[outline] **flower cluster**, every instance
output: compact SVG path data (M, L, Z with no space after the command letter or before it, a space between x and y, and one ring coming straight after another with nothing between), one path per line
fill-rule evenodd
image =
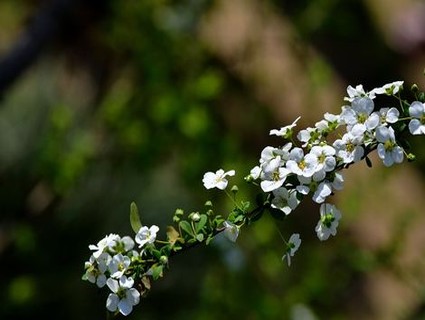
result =
M106 307L109 311L114 312L118 311L124 315L128 315L132 310L134 305L138 305L140 298L140 292L133 287L135 282L133 277L127 277L126 275L134 263L143 261L144 252L155 240L159 228L154 225L149 228L143 226L136 235L134 240L128 236L121 237L116 234L111 234L105 237L95 245L89 245L89 249L94 251L90 257L89 261L85 262L85 272L83 279L96 284L100 289L106 285L111 291L107 299ZM139 246L139 250L135 250L135 241Z
M336 234L336 230L341 214L333 205L326 203L327 199L336 190L342 190L344 180L341 170L365 158L370 151L376 149L385 166L389 166L403 161L405 151L397 142L393 125L399 121L400 111L394 107L375 110L374 98L382 94L394 96L402 90L403 82L397 81L366 92L361 84L355 88L349 86L347 90L348 95L345 99L349 104L343 106L340 114L334 114L326 113L323 120L316 123L314 127L309 127L299 131L295 138L294 129L300 117L296 119L293 123L278 130L271 130L269 134L282 137L286 143L282 146L278 147L267 146L262 150L259 165L252 169L248 181L258 181L263 192L271 194L271 207L281 210L285 215L290 214L298 205L305 196L310 196L314 202L321 204L320 211L320 219L316 228L317 237L321 240L325 240ZM410 118L409 129L412 134L424 133L425 108L423 103L414 101L409 108ZM334 141L329 139L336 136Z
M161 277L170 257L200 244L208 244L221 232L232 242L236 241L243 226L260 219L264 212L269 212L277 219L285 218L293 212L305 197L309 197L320 206L319 210L320 216L315 229L317 237L322 241L336 235L341 215L340 211L329 201L329 197L343 188L344 178L341 171L364 159L370 167L369 153L376 150L384 166L388 167L414 158L412 154L408 153L405 134L420 135L425 134L425 93L418 94L417 86L412 86L411 92L416 96L413 102L401 99L403 81L395 81L367 92L362 85L347 88L346 103L339 114L327 114L313 126L294 132L300 117L290 125L270 131L270 135L282 138L283 142L280 147L268 146L262 150L258 165L253 168L245 179L260 189L253 209L250 201L237 201L238 186L232 186L230 194L227 190L228 182L227 177L235 176L235 170L210 172L205 173L202 181L206 189L219 189L231 198L234 208L225 218L214 213L211 200L206 202L204 210L187 214L181 209L176 210L173 217L174 226L167 226L166 240L156 240L159 229L156 225L142 226L136 204L131 204L130 221L135 234L134 238L110 234L94 245L88 246L92 253L86 264L83 279L95 284L101 288L106 286L111 289L105 305L109 311L128 315L139 301L151 288L151 281ZM293 233L286 242L282 259L291 265L291 259L301 245L300 233ZM397 104L376 108L379 96L390 96Z

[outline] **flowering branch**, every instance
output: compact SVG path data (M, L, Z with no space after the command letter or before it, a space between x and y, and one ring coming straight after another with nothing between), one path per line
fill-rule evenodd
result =
M218 234L223 233L230 240L235 242L242 227L258 220L268 211L275 219L281 219L289 215L307 195L320 205L320 217L315 229L318 238L322 241L336 235L341 213L334 205L326 202L329 196L342 189L344 179L341 171L364 159L369 167L373 165L367 155L376 150L385 167L400 163L405 159L414 160L414 155L409 152L406 134L417 135L425 134L425 94L419 91L415 84L410 90L415 99L402 99L403 81L397 81L366 92L362 85L347 88L346 104L338 115L326 113L323 120L294 134L300 116L290 125L270 131L270 135L282 137L283 145L278 147L268 146L262 150L258 165L253 168L245 180L259 189L254 206L248 201L237 201L238 186L231 187L230 194L226 189L228 185L227 178L236 175L235 170L207 172L202 179L205 189L217 188L224 191L231 198L234 208L225 218L214 212L212 201L207 201L201 211L187 214L181 209L177 209L173 216L173 224L167 227L165 240L156 239L160 227L153 225L149 227L142 225L136 204L132 203L130 207L130 223L135 233L134 237L111 234L88 248L93 252L86 264L83 279L102 287L107 286L110 290L105 307L115 314L128 315L151 288L152 282L162 277L169 264L169 258L202 244L209 244ZM287 240L281 235L285 245L282 260L286 260L289 267L292 258L300 246L301 240L299 233L294 233ZM395 105L376 109L375 100L379 95L394 98Z

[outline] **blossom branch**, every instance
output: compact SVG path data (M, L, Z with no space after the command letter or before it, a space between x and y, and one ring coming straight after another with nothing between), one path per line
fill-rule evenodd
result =
M150 227L142 226L136 204L131 204L130 217L131 225L135 233L134 239L111 234L88 248L94 252L86 263L83 279L102 287L106 286L111 290L105 305L109 311L128 315L139 301L151 288L151 282L161 278L165 269L169 267L169 258L187 251L202 244L208 245L217 235L223 233L230 240L235 242L242 227L258 220L268 211L275 219L285 218L294 211L304 198L308 196L319 205L319 220L315 228L318 239L323 241L336 234L342 214L333 204L327 202L327 198L343 188L343 170L364 159L368 166L373 166L368 157L371 152L376 151L384 166L388 167L403 162L404 158L414 160L413 154L409 153L406 134L425 135L425 95L414 86L411 90L417 101L402 100L403 81L397 81L366 92L361 85L347 88L346 104L338 115L326 113L323 119L311 127L300 130L295 136L294 131L300 116L290 125L270 131L270 135L275 135L283 139L284 144L278 147L268 146L262 150L259 164L252 169L245 180L259 189L254 209L249 201L237 201L238 188L234 186L231 190L233 196L227 191L228 179L236 174L235 170L207 172L202 179L205 188L223 190L231 199L234 208L225 218L214 213L212 202L207 201L203 210L187 214L181 209L177 209L173 216L173 226L168 226L165 240L156 239L159 228L155 225ZM286 260L289 267L292 257L301 245L300 233L293 233L287 241L279 231L284 243L284 251L282 260ZM396 101L395 106L377 109L374 100L379 94L393 97Z

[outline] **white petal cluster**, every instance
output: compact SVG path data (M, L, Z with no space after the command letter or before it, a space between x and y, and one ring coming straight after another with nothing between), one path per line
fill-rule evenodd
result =
M143 249L146 245L153 244L156 239L156 236L159 229L156 225L149 227L143 226L135 236L134 240L128 236L122 237L116 234L111 234L106 236L95 245L89 245L89 249L93 251L89 259L85 264L85 273L83 278L96 285L100 288L106 285L111 291L107 299L106 306L109 311L113 312L117 311L126 316L132 311L134 305L139 304L140 295L139 291L133 287L134 281L132 277L128 277L127 273L130 269L133 262L143 255ZM134 250L135 242L138 244L141 251Z
M405 152L403 148L398 144L393 126L399 122L400 112L396 107L387 107L377 110L375 106L375 99L380 95L397 95L403 87L403 81L396 81L367 92L361 84L355 87L350 86L346 89L348 95L344 100L349 103L341 107L341 113L336 115L328 113L324 114L324 119L317 122L314 127L303 129L293 136L299 141L292 139L294 129L300 118L296 119L293 123L278 130L271 130L270 134L280 136L288 141L281 147L268 146L263 149L258 165L251 170L250 179L258 182L263 192L271 195L270 206L274 209L280 209L284 215L290 214L305 196L310 196L313 201L321 205L320 210L321 217L316 228L316 233L320 240L326 240L331 235L335 235L341 213L332 205L325 202L337 190L342 190L344 180L341 170L365 158L371 151L376 149L379 157L386 167L403 161ZM409 127L411 134L425 134L425 104L417 101L410 106L409 111L411 118ZM330 137L336 137L335 141L330 141Z

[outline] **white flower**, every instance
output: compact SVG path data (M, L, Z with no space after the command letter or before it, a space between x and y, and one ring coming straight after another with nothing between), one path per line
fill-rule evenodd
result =
M261 189L265 192L270 192L282 186L285 181L287 176L290 174L290 170L287 169L282 167L277 167L273 172L269 172L262 177L264 180L260 182Z
M317 203L323 203L326 199L328 196L332 194L332 184L328 181L322 181L318 186L311 199Z
M389 83L384 85L384 86L376 88L371 91L375 93L376 94L381 94L394 95L400 91L400 89L402 89L404 81L395 81L395 82Z
M228 181L224 178L227 176L234 176L235 174L235 170L231 170L226 172L225 173L223 169L219 169L216 173L210 172L205 173L202 182L203 180L204 187L207 189L217 188L223 190L227 187Z
M273 171L278 167L284 164L284 161L288 160L289 156L289 151L292 147L292 143L287 143L281 148L277 148L269 146L263 149L261 153L260 161L260 165L263 172L267 173Z
M356 126L354 126L352 130L343 135L343 137L334 141L333 145L336 150L336 155L342 159L343 163L348 163L360 161L364 154L364 150L362 146L363 138L362 134L359 134L363 131L356 132Z
M294 190L288 191L286 188L282 187L273 191L274 198L273 198L271 206L274 208L280 209L282 211L287 215L293 210L297 207L300 202L297 197L297 193L296 190Z
M118 242L117 240L117 245L122 247L122 248L124 251L125 252L131 251L134 247L134 242L132 238L128 236L123 236Z
M325 203L320 206L320 215L321 217L315 229L318 237L321 241L327 240L331 234L332 235L335 236L337 232L337 228L341 217L339 210L337 210L335 206L327 203Z
M297 192L304 195L308 195L308 194L310 191L310 186L312 178L310 177L297 176L297 178L300 183L300 184L296 186L296 188Z
M149 228L145 226L141 227L135 237L135 241L139 244L139 248L141 248L146 244L152 244L156 239L157 232L159 231L159 227L155 225L153 225Z
M105 273L107 270L107 265L111 259L111 257L108 253L104 252L96 259L92 254L89 261L85 262L85 271L86 269L85 277L89 282L94 283L100 288L106 284L106 277Z
M382 108L379 110L379 114L381 122L381 124L390 123L396 123L398 120L400 114L398 109L397 109L393 107L391 108Z
M409 108L409 112L410 116L414 118L409 123L409 129L410 133L414 135L418 135L425 134L425 104L418 101L414 101L410 106Z
M392 127L387 127L381 126L376 129L376 138L379 143L377 147L377 151L378 155L383 161L384 165L388 167L396 163L402 163L404 156L403 149L396 144L394 131Z
M297 122L301 117L299 117L290 125L288 125L280 128L279 130L275 129L274 129L270 131L270 135L274 135L282 137L288 139L292 136L292 129L296 126Z
M325 113L324 115L324 119L318 122L316 122L315 126L318 130L322 132L325 131L334 130L339 126L340 122L340 115L336 115L329 113Z
M119 254L114 255L108 265L108 268L112 278L118 279L122 276L123 276L125 272L128 268L129 267L131 262L130 258L119 253Z
M309 153L315 154L318 160L318 164L316 170L318 171L323 169L326 173L327 172L333 171L336 165L336 161L335 156L336 152L335 150L332 146L326 145L323 146L313 146Z
M239 234L239 227L232 223L228 221L224 221L224 225L225 231L224 229L224 234L230 241L235 242L236 242L237 239Z
M342 112L340 116L341 121L342 121L347 125L347 129L350 130L353 126L357 124L361 124L365 126L365 132L366 130L370 131L377 127L380 121L379 115L377 113L373 113L374 107L374 102L370 98L364 97L366 98L358 98L352 101L351 106L345 106L342 108Z
M347 88L347 92L349 97L344 97L344 100L347 101L351 102L358 98L367 97L371 99L374 99L375 97L375 93L376 92L372 91L368 93L364 90L363 86L360 84L361 85L357 85L355 88L350 85Z
M261 173L261 168L258 166L257 166L252 169L251 168L250 174L251 178L255 180L259 178Z
M261 180L260 185L264 192L269 192L274 190L282 186L285 181L287 176L290 172L289 170L283 167L285 158L286 160L289 156L289 152L288 150L292 147L292 143L288 143L282 148L278 148L268 147L264 148L261 154L260 163L261 172L259 176Z
M109 249L110 251L114 252L114 247L116 246L117 242L121 240L120 236L116 234L110 234L99 241L97 245L89 245L89 249L94 251L93 256L97 259L104 251Z
M336 190L342 190L343 188L344 179L342 174L337 172L336 171L333 175L332 188Z
M311 177L317 170L318 163L318 159L316 155L309 153L304 156L304 151L300 148L293 148L290 153L290 160L287 161L286 166L292 173L302 176L307 177Z
M282 258L282 260L287 259L288 266L290 266L291 262L291 257L293 257L295 253L298 249L301 243L300 235L297 232L296 234L292 234L287 244L287 247L285 252Z
M303 142L302 147L305 147L310 144L315 145L313 144L318 144L320 141L321 135L318 128L313 128L309 127L307 128L299 131L297 135L298 141Z
M110 289L113 293L110 293L107 299L106 306L107 309L112 312L118 311L125 316L131 313L133 306L138 304L140 300L140 294L133 286L135 281L130 277L123 276L118 280L110 278L107 280L107 284Z

